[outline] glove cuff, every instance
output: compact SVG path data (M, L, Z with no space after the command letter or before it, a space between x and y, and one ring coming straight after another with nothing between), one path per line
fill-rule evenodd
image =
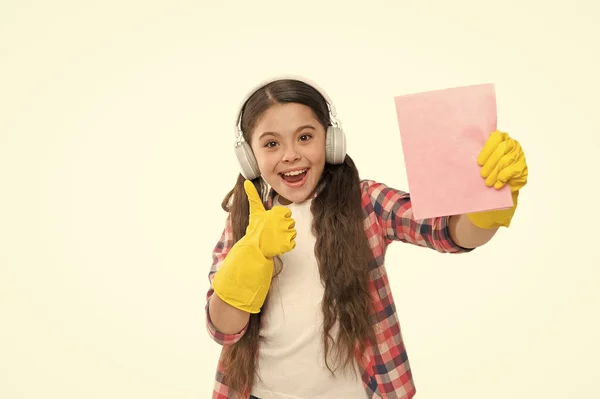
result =
M251 313L259 313L269 290L274 268L274 262L272 258L266 258L258 247L237 242L232 248L214 277L212 286L214 291L223 301L236 308Z
M468 219L476 226L483 229L490 229L502 227L509 227L517 207L519 190L512 193L513 202L513 206L507 209L471 213L467 214Z

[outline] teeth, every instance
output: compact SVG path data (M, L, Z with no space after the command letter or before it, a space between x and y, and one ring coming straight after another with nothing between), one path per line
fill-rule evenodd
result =
M283 173L283 175L288 176L292 176L299 175L305 172L307 170L305 169L306 170L301 170L289 172L287 173Z

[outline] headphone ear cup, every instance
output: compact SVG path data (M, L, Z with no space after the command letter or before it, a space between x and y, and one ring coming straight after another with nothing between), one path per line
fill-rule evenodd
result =
M248 180L252 180L260 176L260 171L257 162L253 153L250 147L246 142L242 142L241 144L235 147L235 153L241 168L241 172L244 177Z
M344 162L346 155L346 146L345 135L342 129L334 126L329 126L327 130L326 145L326 159L327 163L332 164L341 164Z

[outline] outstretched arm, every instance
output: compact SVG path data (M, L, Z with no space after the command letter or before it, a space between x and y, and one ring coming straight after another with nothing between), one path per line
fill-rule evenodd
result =
M443 253L459 253L468 252L470 248L461 246L456 243L450 233L450 220L449 216L431 218L420 220L414 218L411 199L408 193L372 180L361 180L363 207L367 216L366 221L369 226L368 234L373 237L380 237L385 241L385 246L393 241L399 241L433 249Z
M508 227L516 210L519 191L527 182L528 172L524 154L519 143L504 133L496 131L491 134L479 156L478 162L481 167L481 175L489 189L500 189L508 184L512 192L513 206L508 209L432 218L417 221L413 215L410 194L371 180L363 180L361 184L363 195L363 206L367 214L367 222L376 221L379 228L378 232L387 242L400 241L434 249L440 252L460 253L469 251L488 242L496 233L500 227Z

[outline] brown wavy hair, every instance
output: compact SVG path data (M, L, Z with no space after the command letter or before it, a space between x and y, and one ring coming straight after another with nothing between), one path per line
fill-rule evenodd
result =
M363 353L368 343L374 341L374 331L371 313L372 307L371 297L368 289L369 273L369 263L373 256L364 231L364 217L362 206L359 172L350 156L346 156L345 161L339 165L326 164L319 183L319 191L311 206L314 219L312 228L316 237L315 254L318 262L321 279L325 286L322 308L324 317L323 338L325 361L330 372L335 373L330 366L330 353L342 368L354 367L354 356L357 349ZM317 90L303 82L291 79L273 81L257 90L247 101L243 108L241 125L245 140L250 143L253 131L260 117L272 105L292 102L309 106L325 129L331 123L326 101ZM225 348L223 355L224 379L230 390L237 392L248 392L255 381L259 346L261 313L251 315L248 330L238 342ZM240 174L234 187L223 199L222 208L229 213L235 243L244 235L249 219L248 199L243 187L244 177ZM252 180L259 193L266 194L267 188L260 177ZM337 333L334 337L331 330L337 323Z

